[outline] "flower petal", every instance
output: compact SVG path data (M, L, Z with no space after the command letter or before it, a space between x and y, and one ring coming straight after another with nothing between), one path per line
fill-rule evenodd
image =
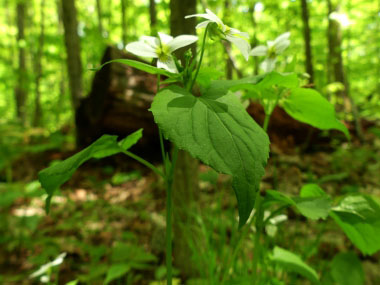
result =
M173 37L169 35L162 33L158 32L158 33L161 43L166 44L170 43L169 42L173 40Z
M249 35L248 33L239 31L238 29L230 28L229 35L234 36L238 36L243 37L247 39L249 39Z
M172 57L169 57L167 61L164 62L160 60L157 61L157 67L160 68L161 68L173 73L178 73L178 71L174 61Z
M264 71L265 72L267 73L273 71L275 67L275 64L277 60L277 58L266 58L261 64L260 66Z
M276 45L285 40L288 40L290 36L290 32L285 32L287 33L284 33L277 37L274 41L274 45Z
M212 22L213 21L208 20L206 21L204 21L200 23L196 26L196 29L201 28L205 28L208 24Z
M258 46L257 46L251 50L250 55L253 56L265 56L267 54L268 48L266 46L262 45Z
M138 56L146 57L157 58L157 54L155 49L148 44L144 42L138 41L140 42L134 42L130 43L126 46L126 50L129 52L134 54Z
M209 15L207 14L191 14L193 15L189 15L185 16L185 20L186 19L194 17L199 17L204 18L210 20L211 20Z
M290 44L290 40L284 40L279 43L275 45L276 54L281 54Z
M250 48L250 44L244 39L237 37L227 35L226 38L229 41L237 46L237 47L241 52L246 60L248 60Z
M173 40L168 43L169 48L169 52L171 53L176 50L183 47L187 46L197 41L198 39L198 37L193 35L182 35L175 37Z
M211 10L207 9L206 8L206 12L209 16L211 21L215 22L223 26L224 25L221 19L212 12Z
M141 36L139 40L140 41L146 43L155 49L159 46L159 39L157 37L147 36Z

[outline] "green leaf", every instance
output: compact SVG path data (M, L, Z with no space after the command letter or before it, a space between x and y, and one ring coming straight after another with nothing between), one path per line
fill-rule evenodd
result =
M319 278L315 270L302 261L302 259L297 255L289 251L282 248L276 246L273 251L273 255L271 259L287 271L295 272L303 276L308 279L315 284L319 284Z
M337 285L363 285L365 281L364 271L361 262L355 253L351 252L344 253L340 253L336 255L332 261L331 268L331 274L333 278Z
M373 199L368 196L360 195L352 195L344 198L337 207L333 208L333 210L330 214L352 242L362 253L371 255L380 250L380 206Z
M267 195L266 202L271 202L276 201L286 204L294 206L302 215L308 218L315 220L322 219L326 219L330 212L332 204L331 199L318 185L312 184L306 184L301 190L300 197L289 197L281 192L270 190L266 191Z
M48 194L47 203L47 211L48 213L51 198L55 191L64 183L69 180L74 173L83 163L92 158L102 158L116 154L125 151L137 142L142 137L142 128L124 139L119 144L117 141L117 136L104 135L92 144L86 148L69 158L63 161L57 163L39 172L38 176L42 187L45 189Z
M107 284L116 279L120 278L130 271L131 268L130 268L129 264L123 263L119 264L114 264L108 269L105 281L103 282L106 284Z
M315 127L323 130L336 129L342 131L349 139L349 133L345 125L338 120L335 115L335 111L333 106L319 93L316 90L303 88L293 88L290 96L286 98L283 104L285 111L291 116L297 120L311 125Z
M239 225L244 225L249 216L254 205L256 193L259 188L259 182L264 173L264 167L267 161L269 152L269 140L266 134L249 115L234 94L220 95L213 88L211 94L207 93L200 97L195 97L184 89L177 86L171 86L160 91L155 97L151 108L156 122L163 131L164 135L172 141L181 149L187 150L194 157L199 159L219 172L233 176L233 188L237 197L240 220ZM226 90L228 84L216 84L218 90ZM215 85L215 80L211 85Z
M157 74L166 76L170 78L176 77L180 76L178 74L169 72L163 69L158 68L153 66L139 61L127 59L117 59L106 62L99 67L91 69L92 70L97 71L101 69L106 65L112 63L121 63L148 73L153 74Z
M259 82L257 84L253 85L248 89L253 90L266 90L267 88L271 88L275 86L279 86L287 88L295 88L299 86L299 81L297 75L294 73L279 73L275 71L266 74L264 78Z
M118 262L141 263L147 263L154 262L158 259L155 256L148 252L144 249L136 245L121 243L117 243L113 249L112 252L112 256L111 258L112 262Z

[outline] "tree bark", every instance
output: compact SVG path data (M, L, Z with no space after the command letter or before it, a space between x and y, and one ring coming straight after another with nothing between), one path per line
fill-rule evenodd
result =
M42 109L40 99L41 95L40 84L42 77L42 60L44 43L45 31L44 33L45 27L45 15L44 11L45 5L45 0L41 0L40 7L40 31L37 54L35 61L35 70L36 74L35 81L36 94L35 99L35 109L33 121L33 126L40 126L42 117Z
M126 9L127 5L126 1L128 0L121 0L121 13L122 31L122 40L123 46L124 48L127 44L127 28L126 13Z
M103 37L104 33L104 29L102 23L102 9L101 0L96 0L96 8L98 20L98 25L99 31L101 36Z
M17 25L18 33L17 37L18 45L18 81L15 90L16 108L17 116L23 126L26 124L26 106L25 106L27 98L27 83L25 45L25 23L26 9L26 5L24 1L18 1L17 6Z
M249 12L251 16L251 20L254 31L253 34L251 41L251 47L253 48L257 46L258 45L257 34L257 24L255 16L255 9L257 2L255 1L254 0L249 8ZM258 75L259 71L259 58L255 56L254 59L254 74L257 75Z
M150 23L150 27L151 35L155 36L157 33L157 18L156 5L155 0L149 0L149 5Z
M328 82L341 82L344 86L343 90L339 91L337 95L342 97L347 106L349 104L354 118L356 134L360 140L363 140L363 136L362 131L361 124L356 104L350 94L350 86L345 73L342 52L342 31L340 23L336 20L331 17L332 13L339 12L340 7L339 4L332 2L332 0L327 0L328 10L328 41L329 53L328 57L329 73Z
M76 110L79 105L80 98L82 98L82 66L80 54L80 40L79 36L77 32L78 26L77 17L77 13L74 0L61 0L62 10L62 17L64 28L64 35L67 57L67 64L69 79L69 83L71 95L71 99L74 110Z
M199 164L197 160L192 157L188 152L183 151L179 151L175 172L173 187L173 216L174 248L173 246L174 265L180 269L181 273L185 278L198 276L198 265L191 261L192 251L191 244L198 243L200 238L195 219L196 213L200 211L197 210L198 192L198 168ZM196 13L196 0L170 0L170 7L171 11L170 22L171 32L172 36L177 36L181 34L196 34L195 28L196 22L195 18L186 19L183 17Z
M314 82L314 73L312 59L311 37L311 33L309 23L309 11L308 7L307 0L301 0L302 17L304 30L303 28L303 30L305 47L305 68L310 77L309 82L312 83Z

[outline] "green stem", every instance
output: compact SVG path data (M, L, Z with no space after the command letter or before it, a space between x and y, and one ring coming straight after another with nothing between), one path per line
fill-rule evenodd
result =
M269 114L265 113L265 117L264 121L263 126L264 131L267 132L268 127L270 118L271 116L271 114Z
M158 169L155 166L144 159L128 151L124 151L123 153L139 162L144 165L151 169L153 171L157 174L164 178L165 178L165 175Z
M197 65L197 69L194 77L191 83L189 91L191 91L196 81L196 79L198 75L203 58L205 46L206 38L208 30L208 26L207 24L204 35L203 40L201 51L200 57L199 61Z
M167 278L167 285L172 285L172 211L172 188L174 177L174 171L178 153L178 148L175 146L172 157L172 163L169 171L166 175L167 201L166 199L167 206L166 204L167 209L166 220L166 256Z
M257 270L258 262L260 258L261 254L260 245L260 237L262 229L264 214L262 206L262 198L260 194L260 191L258 191L256 196L256 200L255 204L256 214L255 223L256 231L254 239L254 247L253 268L252 270L253 274L253 280L252 284L257 284L258 280L258 274Z

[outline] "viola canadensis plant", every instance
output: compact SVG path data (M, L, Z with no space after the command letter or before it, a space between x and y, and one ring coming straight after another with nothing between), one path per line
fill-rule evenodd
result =
M150 109L159 128L163 166L163 171L128 150L142 137L142 129L119 141L116 136L105 135L77 154L40 172L39 177L42 186L47 192L46 210L49 211L50 203L55 191L68 180L80 165L92 158L98 159L119 153L123 153L145 165L164 179L167 191L166 248L167 284L172 284L172 206L172 187L178 149L182 149L220 173L229 174L232 178L232 187L237 198L240 227L242 239L250 230L252 226L255 230L254 249L251 278L245 284L273 284L277 277L269 272L268 263L272 263L286 271L294 272L308 279L315 284L319 284L319 274L304 262L299 256L285 249L276 246L272 248L263 232L268 225L288 207L293 207L302 215L312 220L325 219L330 216L342 229L355 246L364 254L372 254L380 249L380 227L379 223L380 207L369 196L357 195L339 198L334 200L316 184L307 184L301 189L299 197L291 197L278 191L270 190L260 193L260 181L264 174L269 154L269 139L266 133L274 106L281 105L288 114L297 120L323 130L337 129L349 137L348 129L336 117L334 108L318 91L300 87L300 80L295 72L282 73L275 71L278 58L290 44L290 33L286 32L264 46L250 47L248 34L227 26L211 11L207 9L206 13L186 16L207 19L196 26L197 28L205 28L199 58L192 58L187 54L182 64L172 53L180 48L188 47L198 41L198 37L191 35L181 35L174 38L159 32L158 37L144 36L126 46L127 51L141 57L157 59L157 67L139 61L119 59L105 63L121 63L157 76L157 91ZM264 74L233 80L198 80L208 37L214 40L227 40L236 46L247 61L250 56L266 56L261 64ZM243 99L256 99L263 105L266 117L263 127L259 126L246 111L236 94L238 90L243 93ZM175 147L171 155L164 150L163 138L170 140ZM229 280L230 269L227 265L221 283ZM192 91L195 84L200 85L201 95L196 97ZM165 87L161 89L161 76L165 76ZM249 226L245 226L248 220Z

